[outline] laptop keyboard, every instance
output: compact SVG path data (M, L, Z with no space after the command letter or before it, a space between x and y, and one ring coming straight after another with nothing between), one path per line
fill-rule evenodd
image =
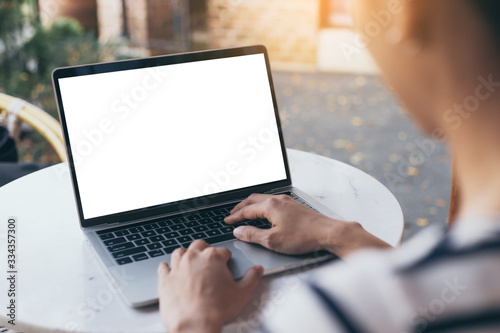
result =
M144 260L172 253L177 248L182 247L187 248L191 242L197 239L202 239L211 245L234 239L233 231L236 226L248 225L263 229L271 229L271 224L265 219L250 220L241 222L233 226L225 223L224 219L236 204L228 204L187 214L177 215L144 222L97 231L99 237L117 263L121 265ZM287 195L313 209L308 203L294 193L288 192Z

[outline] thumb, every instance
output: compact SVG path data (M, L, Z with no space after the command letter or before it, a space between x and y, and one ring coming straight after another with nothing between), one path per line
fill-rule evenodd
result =
M159 280L160 282L164 280L170 272L170 268L167 262L161 262L158 267L158 274Z
M264 270L262 266L258 265L251 267L247 270L242 278L238 283L242 289L252 292L257 286L263 275Z
M261 229L251 226L240 226L236 228L233 231L234 236L240 240L247 242L256 243L262 245L263 240L266 232L269 232L269 229Z

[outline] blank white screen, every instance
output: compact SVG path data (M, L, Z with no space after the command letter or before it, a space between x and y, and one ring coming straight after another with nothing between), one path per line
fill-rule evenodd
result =
M75 169L84 217L87 219L266 183L286 179L286 173L275 119L273 103L263 54L257 54L212 60L59 79L63 107L75 164Z

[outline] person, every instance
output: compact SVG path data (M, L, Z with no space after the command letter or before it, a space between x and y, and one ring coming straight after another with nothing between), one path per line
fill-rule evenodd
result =
M275 332L500 332L500 171L500 92L500 2L495 0L356 0L354 4L355 23L388 83L408 110L419 128L434 139L446 140L453 152L458 174L461 202L457 218L448 232L431 226L398 249L394 249L365 231L358 223L335 220L322 216L286 197L255 194L237 205L226 219L230 225L244 219L267 218L274 226L267 231L247 226L237 227L234 232L240 240L256 243L275 251L292 254L308 252L319 247L332 252L341 258L320 271L284 299L272 312L262 316L262 322L255 331ZM201 241L195 241L186 249L177 249L172 256L171 268L165 262L158 267L160 312L169 332L220 332L224 324L235 318L250 301L263 272L261 267L251 267L240 281L234 282L225 264L232 255L225 248L214 248Z

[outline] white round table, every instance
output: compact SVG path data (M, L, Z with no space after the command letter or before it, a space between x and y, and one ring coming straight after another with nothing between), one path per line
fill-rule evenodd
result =
M128 307L114 289L88 245L80 229L67 165L63 163L42 170L21 178L0 188L0 270L3 274L0 282L0 325L16 331L29 332L165 332L157 306L138 309ZM402 211L398 202L388 189L372 177L353 167L335 160L312 154L288 149L292 180L296 186L348 220L360 222L366 230L395 247L401 242L404 224ZM247 332L256 325L259 317L275 304L280 304L299 282L313 272L325 268L326 263L310 269L284 273L264 278L258 288L253 301L236 320L225 327L224 332ZM7 303L7 280L4 276L7 272L7 220L14 216L17 226L17 277L16 326L8 326L5 307Z

